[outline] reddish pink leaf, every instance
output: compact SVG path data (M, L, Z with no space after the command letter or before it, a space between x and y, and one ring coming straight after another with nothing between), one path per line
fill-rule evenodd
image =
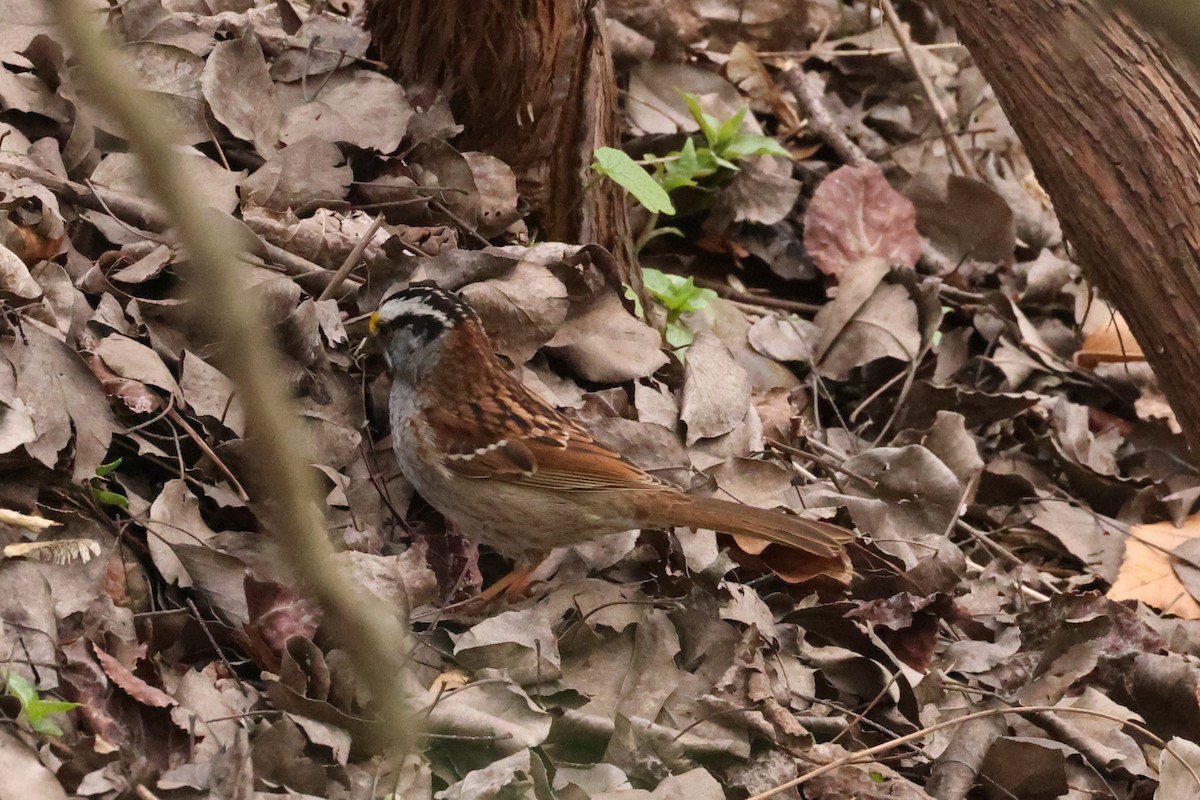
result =
M880 257L893 266L914 266L920 254L920 240L916 225L916 211L912 203L889 185L880 168L873 164L859 166L844 166L829 174L818 187L806 212L804 242L817 267L827 274L837 277L850 265L870 256Z
M105 673L114 683L136 700L146 705L162 708L172 707L178 703L175 699L138 677L122 663L102 649L99 645L93 644L93 650Z

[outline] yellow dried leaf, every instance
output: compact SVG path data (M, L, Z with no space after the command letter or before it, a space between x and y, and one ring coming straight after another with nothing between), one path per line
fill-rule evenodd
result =
M1145 361L1145 355L1122 316L1115 313L1107 326L1089 335L1081 347L1074 355L1074 361L1079 366L1090 369L1101 363L1121 363Z
M1200 619L1200 604L1189 593L1179 579L1171 563L1171 551L1183 543L1200 537L1200 515L1190 516L1183 527L1177 528L1169 522L1135 526L1127 542L1124 556L1117 579L1108 592L1108 597L1115 601L1132 599L1141 601L1157 609L1187 619Z
M450 669L445 671L436 677L429 688L429 693L434 696L439 696L447 691L453 690L461 687L470 682L470 677L465 671L458 669Z

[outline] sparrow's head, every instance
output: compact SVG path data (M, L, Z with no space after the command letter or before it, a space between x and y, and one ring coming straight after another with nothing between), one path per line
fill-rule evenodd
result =
M452 292L432 286L413 286L387 296L369 319L370 333L383 337L384 354L395 378L407 380L415 385L427 377L432 369L452 355L455 347L477 347L481 337L486 346L487 339L478 316L463 298Z

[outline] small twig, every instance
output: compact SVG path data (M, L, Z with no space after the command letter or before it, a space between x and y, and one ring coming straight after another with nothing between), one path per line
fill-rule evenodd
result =
M189 282L209 329L219 333L228 353L229 375L237 388L252 435L246 439L248 455L259 468L271 518L265 525L287 538L280 550L299 579L326 610L326 624L342 643L369 695L379 725L371 728L372 743L401 758L410 751L419 733L407 701L406 645L408 624L383 610L338 563L327 534L320 491L295 434L300 423L278 365L278 355L261 327L261 314L236 274L242 255L230 237L222 235L200 203L203 193L180 167L172 144L178 140L169 115L161 112L155 98L136 88L133 73L100 29L88 5L80 0L55 0L45 4L64 33L65 42L79 65L79 76L91 99L116 121L146 174L153 176L147 187L166 213L190 257L195 279Z
M201 627L210 645L214 650L218 658L231 676L240 690L245 694L247 689L221 649L191 598L186 598L186 604L193 617Z
M873 491L879 482L844 467L844 463L846 459L845 455L834 450L818 440L812 438L808 439L808 443L813 446L826 452L826 456L801 449L771 438L767 438L766 443L784 452L794 456L810 460L835 472L843 474L860 482L866 487Z
M308 42L305 51L304 59L302 63L301 88L301 95L305 103L311 102L308 93L308 77L309 71L308 67L313 49L320 40L320 35L314 35Z
M856 143L852 141L841 126L837 124L826 107L824 101L809 83L809 75L800 68L795 68L784 73L785 81L792 92L805 107L811 129L836 152L846 164L860 166L868 164L870 160Z
M154 232L135 228L117 215L100 194L90 179L85 179L85 184L106 213L123 228L137 237L147 239L162 244L168 244L168 239Z
M137 424L131 426L125 429L126 434L141 430L150 426L169 414L174 408L174 394L168 394L166 403L164 409L149 419Z
M934 87L928 77L917 63L912 40L895 10L891 0L879 0L888 25L910 65L944 135L946 143L964 175L978 180L978 172L963 150L957 138L958 133L953 127L946 112L937 95Z
M443 202L435 198L430 198L430 204L445 215L470 237L482 246L486 247L492 245L489 241L481 235L468 223L456 214Z
M346 56L346 51L342 50L339 54L339 59L334 68L327 73L312 98L306 98L306 102L314 102L327 84L344 61Z
M181 427L184 431L197 445L222 473L230 483L241 501L247 502L250 498L236 477L224 462L217 455L208 444L173 407L168 410L167 417Z
M903 379L908 369L898 372L878 387L859 403L851 412L847 418L853 423L857 422L858 418L865 408L897 382Z
M352 270L357 266L365 250L384 222L382 214L377 216L368 229L360 238L318 298L318 301L328 300L347 278Z
M813 314L819 311L823 306L778 298L741 291L719 281L696 277L695 284L714 291L723 298L750 305L765 308L777 309L799 314Z

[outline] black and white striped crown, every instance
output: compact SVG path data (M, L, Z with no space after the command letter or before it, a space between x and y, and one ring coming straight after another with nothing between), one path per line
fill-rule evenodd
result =
M371 317L370 330L375 333L412 326L430 338L444 330L470 319L477 319L477 315L461 297L454 293L434 286L413 286L394 293L385 298Z

